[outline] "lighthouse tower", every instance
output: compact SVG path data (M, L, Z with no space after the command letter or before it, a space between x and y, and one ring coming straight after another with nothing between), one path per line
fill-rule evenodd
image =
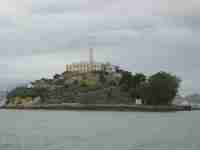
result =
M89 51L89 63L92 64L94 63L93 52L93 48L90 48Z

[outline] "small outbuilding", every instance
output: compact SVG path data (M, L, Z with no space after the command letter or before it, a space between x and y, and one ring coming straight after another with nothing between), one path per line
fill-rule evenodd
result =
M142 105L142 100L143 99L137 98L135 102L136 105Z

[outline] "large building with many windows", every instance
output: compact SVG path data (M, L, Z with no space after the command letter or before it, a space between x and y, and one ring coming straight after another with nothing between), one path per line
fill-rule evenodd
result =
M89 58L89 62L83 62L77 63L67 64L66 67L66 71L69 72L81 72L85 73L86 72L101 71L111 72L115 69L114 68L110 63L103 63L95 62L93 59L93 49L90 49Z
M91 64L86 62L81 62L83 63L79 62L81 63L77 63L67 64L66 67L66 71L69 72L86 72L101 71L112 72L113 70L113 68L111 64L109 63L99 63L95 62Z

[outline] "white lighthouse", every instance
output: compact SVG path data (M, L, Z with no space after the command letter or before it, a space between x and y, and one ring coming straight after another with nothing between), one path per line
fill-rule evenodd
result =
M89 63L92 64L94 63L93 52L93 48L90 48L89 51Z

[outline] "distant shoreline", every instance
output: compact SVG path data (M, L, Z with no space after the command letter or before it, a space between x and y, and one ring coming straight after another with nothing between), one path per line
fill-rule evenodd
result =
M168 106L159 106L141 105L134 105L116 104L77 104L69 103L71 104L64 103L66 104L50 104L32 105L25 105L27 106L22 105L14 106L4 106L0 107L0 109L7 109L32 110L70 110L74 110L99 111L132 111L151 112L166 112L181 111L185 111L200 110L200 109L194 108L193 108L190 106L174 106L176 105Z

